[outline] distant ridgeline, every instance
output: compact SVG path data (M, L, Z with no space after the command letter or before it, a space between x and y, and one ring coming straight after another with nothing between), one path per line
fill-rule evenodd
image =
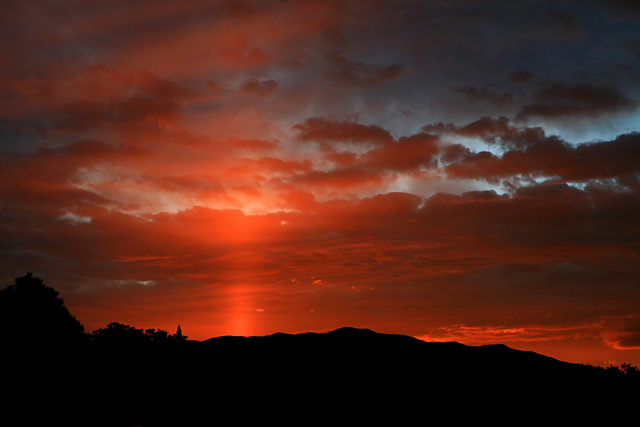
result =
M261 337L220 337L202 341L187 340L179 327L175 334L153 329L142 330L115 322L88 335L66 308L55 290L44 285L41 280L28 274L0 292L0 328L4 371L2 413L6 420L17 419L14 425L143 426L240 425L271 422L288 425L443 424L486 421L522 424L528 420L556 424L602 421L611 426L635 413L640 397L640 376L637 368L628 365L609 369L563 362L536 353L515 350L502 345L472 347L456 343L432 343L401 335L382 334L366 329L342 328L327 333L277 334Z

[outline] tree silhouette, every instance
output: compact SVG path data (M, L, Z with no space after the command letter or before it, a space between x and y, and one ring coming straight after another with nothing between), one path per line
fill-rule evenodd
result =
M159 329L157 331L155 328L145 329L145 336L149 340L154 343L161 343L159 344L170 342L172 338L167 331Z
M174 336L174 339L179 342L185 341L188 337L187 336L183 336L182 331L180 325L178 325L176 333Z
M138 329L134 327L116 322L112 322L105 328L100 328L92 332L91 341L96 345L100 347L125 347L138 346L144 344L149 338L142 329Z
M91 342L98 348L128 348L146 346L154 346L165 345L186 340L187 336L183 336L179 325L176 334L170 335L167 331L159 329L152 328L144 330L136 328L132 326L116 322L112 322L105 328L99 328L91 333Z
M10 345L26 347L48 347L69 348L85 342L86 338L82 324L69 312L56 290L43 284L43 280L33 276L31 272L24 276L16 278L15 283L0 291L0 339Z
M637 367L627 363L623 363L619 366L611 365L605 368L601 368L612 375L623 376L631 377L640 379L640 369Z

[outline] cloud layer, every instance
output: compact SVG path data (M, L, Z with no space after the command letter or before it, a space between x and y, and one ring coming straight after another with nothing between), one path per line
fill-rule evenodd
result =
M504 342L581 362L640 361L640 260L640 135L637 131L640 65L637 9L619 2L539 2L532 6L490 0L475 8L463 2L299 1L113 2L100 6L79 0L63 6L46 1L12 4L2 19L0 63L0 273L6 283L30 270L60 291L71 311L91 331L113 321L172 330L180 323L187 336L202 339L217 335L317 331L348 325L435 339L473 343Z

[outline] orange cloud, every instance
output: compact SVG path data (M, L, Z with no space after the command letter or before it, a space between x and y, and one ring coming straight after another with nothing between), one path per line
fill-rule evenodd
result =
M258 334L322 330L348 325L478 343L497 341L533 345L576 342L609 351L637 348L638 278L639 140L634 128L638 67L631 26L612 26L595 2L589 10L572 14L573 1L557 12L552 1L524 14L516 4L489 2L470 12L463 3L275 1L115 2L93 5L32 2L9 4L0 20L7 39L0 56L0 274L7 283L30 270L60 290L75 315L91 330L113 321L174 331L178 323L189 337L202 338L229 333Z
M302 141L312 141L322 143L326 142L343 143L369 143L378 145L390 142L392 139L390 132L385 129L375 125L366 125L360 124L354 121L336 121L321 117L307 119L304 123L293 126L293 129L299 131L298 138Z

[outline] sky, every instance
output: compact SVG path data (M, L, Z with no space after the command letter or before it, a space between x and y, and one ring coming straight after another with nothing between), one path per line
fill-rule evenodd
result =
M223 335L324 332L344 326L473 345L501 343L576 363L640 365L640 53L640 6L633 0L532 1L404 0L124 1L36 0L3 3L0 21L0 281L6 286L29 271L59 291L67 307L89 332L113 322L174 332L179 324L187 337L200 340Z

